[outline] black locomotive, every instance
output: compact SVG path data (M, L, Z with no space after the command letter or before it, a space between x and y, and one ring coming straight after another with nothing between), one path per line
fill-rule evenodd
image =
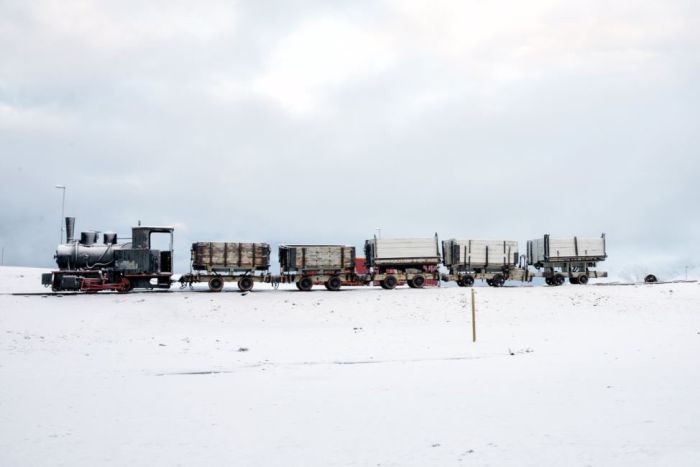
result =
M55 257L59 270L42 275L42 284L51 287L53 291L72 291L95 292L106 290L112 290L120 292L127 292L135 288L170 288L173 265L173 227L158 227L138 226L132 228L132 236L127 243L118 243L117 233L103 233L102 243L99 243L99 232L82 232L79 240L75 240L73 235L75 219L71 217L66 217L66 243L58 246ZM169 246L167 250L151 249L151 237L154 233L169 235Z

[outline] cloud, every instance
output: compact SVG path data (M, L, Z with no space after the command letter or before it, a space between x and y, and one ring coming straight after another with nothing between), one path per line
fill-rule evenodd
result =
M620 269L640 256L649 257L649 267L700 255L696 245L700 220L693 203L700 166L696 153L698 145L698 6L679 0L667 2L421 2L202 2L4 2L0 8L0 211L0 242L6 246L6 260L18 264L50 265L59 223L56 184L67 184L67 213L78 216L78 228L114 229L124 236L135 222L185 226L176 233L178 268L187 268L189 242L203 240L353 243L358 246L380 226L385 235L475 236L524 240L546 233L592 235L606 231L611 247L610 266Z

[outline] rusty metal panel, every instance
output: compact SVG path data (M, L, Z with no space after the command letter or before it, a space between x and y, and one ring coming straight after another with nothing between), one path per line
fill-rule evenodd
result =
M130 274L153 273L159 271L160 251L156 250L132 249L121 249L114 252L115 269Z
M150 232L149 228L143 227L132 227L132 244L134 249L146 249L150 248Z
M279 251L280 263L282 271L327 270L354 270L355 264L355 247L343 245L281 245Z
M270 246L266 243L215 242L198 242L192 244L191 255L192 253L192 266L194 270L265 270L269 269L270 263Z

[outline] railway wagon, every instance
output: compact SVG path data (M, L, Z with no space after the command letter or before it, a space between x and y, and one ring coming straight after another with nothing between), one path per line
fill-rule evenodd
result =
M534 266L537 270L542 269L541 276L545 278L545 282L549 285L562 285L568 277L570 283L584 285L588 283L589 278L596 278L607 277L607 272L594 270L598 262L602 262L607 258L605 233L598 237L568 237L554 238L547 234L540 238L527 241L527 265Z
M436 281L440 279L438 269L441 259L437 234L431 238L374 238L365 241L365 248L366 266L370 271L370 281L377 282L383 289L391 289L406 282L412 288L422 288L427 280Z
M456 281L459 286L468 287L473 285L475 280L485 280L489 286L502 287L507 279L515 280L528 281L532 279L532 275L528 272L527 268L518 267L519 259L518 242L509 240L450 239L442 242L443 250L443 264L449 269L449 274L441 276L444 281Z
M280 245L279 249L280 275L279 282L284 283L294 283L300 291L310 291L314 285L324 285L328 290L337 291L344 285L365 285L366 281L355 273L355 266L356 254L355 247L344 245Z
M180 277L180 283L184 285L192 285L193 283L206 282L211 291L218 292L223 290L225 282L237 282L240 291L248 291L252 289L255 282L272 282L269 272L270 264L270 246L266 243L220 242L194 242L191 248L191 272Z

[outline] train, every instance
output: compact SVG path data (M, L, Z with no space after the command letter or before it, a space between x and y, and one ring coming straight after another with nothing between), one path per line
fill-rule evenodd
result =
M74 237L75 217L66 217L66 242L59 245L54 256L58 269L42 275L42 284L56 292L68 291L90 293L105 291L125 293L135 289L168 289L176 282L185 287L204 282L213 293L222 291L226 283L235 282L242 292L252 291L255 283L266 283L276 287L280 284L295 284L300 291L310 291L315 286L323 286L330 291L339 291L342 287L376 285L388 290L404 285L418 289L427 286L438 286L443 282L454 282L461 287L469 287L480 280L493 287L503 287L507 281L531 282L535 277L542 277L547 285L560 286L568 280L571 284L586 285L589 279L607 277L607 272L597 270L597 264L607 259L606 237L552 237L547 234L526 242L526 253L520 254L518 240L451 239L440 242L437 234L423 238L380 238L374 236L364 242L364 257L357 257L355 246L339 244L278 244L280 274L271 274L271 247L269 243L219 242L194 242L190 251L190 270L174 280L173 263L174 227L142 226L131 227L131 238L120 238L113 232L100 233L95 231L81 232L79 239ZM165 236L168 246L160 249L153 248L152 235Z

